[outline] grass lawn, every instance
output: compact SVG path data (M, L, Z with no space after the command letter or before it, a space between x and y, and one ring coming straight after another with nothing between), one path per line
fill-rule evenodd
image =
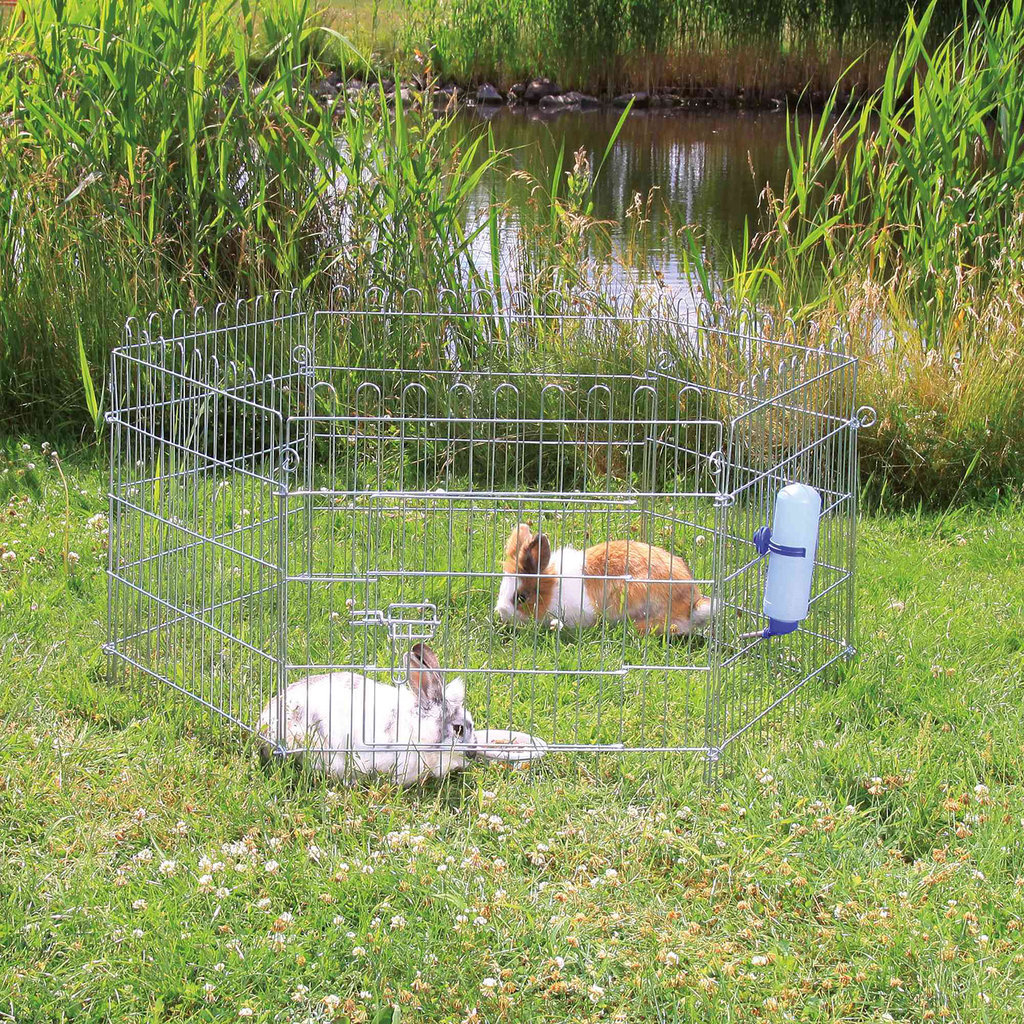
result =
M859 552L860 663L838 689L810 695L804 712L751 751L717 792L699 791L686 761L585 761L530 774L480 766L442 786L404 793L387 787L334 789L286 771L262 769L253 754L192 729L180 712L158 713L158 697L113 690L103 679L105 491L102 453L69 454L62 476L34 437L0 450L0 1021L310 1020L395 1021L603 1020L1016 1021L1024 998L1024 511L963 509L941 517L868 518L861 526Z
M359 51L368 56L375 53L387 62L402 54L407 41L410 12L409 5L403 0L355 0L343 3L338 0L330 0L316 7L321 13L322 21L345 36Z

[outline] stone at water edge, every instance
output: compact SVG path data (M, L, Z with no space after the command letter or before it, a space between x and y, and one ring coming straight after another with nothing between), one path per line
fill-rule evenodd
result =
M647 107L649 102L649 94L645 92L636 92L632 93L626 93L615 97L612 102L614 107L625 108L632 99L634 109L643 108Z
M334 100L338 95L338 88L325 78L316 83L312 88L312 95L317 99L323 102L329 102Z
M491 83L483 83L478 88L476 92L476 102L483 105L504 103L504 99L499 91Z
M558 85L547 78L537 78L530 81L525 88L523 98L526 103L531 104L539 103L542 98L547 96L560 95L562 92Z
M547 112L570 109L593 109L600 106L600 102L597 98L573 91L558 95L549 95L542 98L538 104L539 110Z

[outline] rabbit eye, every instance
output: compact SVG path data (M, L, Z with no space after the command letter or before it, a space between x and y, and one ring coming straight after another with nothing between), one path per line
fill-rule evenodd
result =
M516 595L516 603L521 604L525 603L528 599L528 594L524 591L519 591Z

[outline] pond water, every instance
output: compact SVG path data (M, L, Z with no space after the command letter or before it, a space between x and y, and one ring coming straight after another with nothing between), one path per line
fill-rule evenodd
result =
M787 170L785 114L775 112L687 111L658 110L632 113L627 119L593 189L594 217L607 222L605 252L620 250L635 219L626 216L638 193L646 200L650 192L649 221L641 228L648 263L662 273L665 286L682 293L690 291L680 255L684 246L677 233L685 224L699 227L711 265L721 272L727 267L731 246L742 244L745 222L756 231L759 199L766 183L781 189ZM535 111L479 108L458 114L458 127L465 131L489 121L497 147L510 152L509 162L479 185L469 207L469 223L480 223L493 197L507 204L502 234L503 264L510 269L519 222L530 216L531 182L509 172L519 169L549 188L559 149L564 144L566 171L572 166L574 152L582 146L596 169L619 118L619 111L601 110L544 116ZM486 267L489 260L489 239L486 230L475 241L474 256Z

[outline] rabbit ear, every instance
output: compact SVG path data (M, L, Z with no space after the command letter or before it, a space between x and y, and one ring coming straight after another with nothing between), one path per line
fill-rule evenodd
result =
M519 570L524 575L535 575L543 571L549 563L551 558L551 551L549 541L545 536L538 534L532 538L520 554Z
M533 539L532 527L528 524L520 523L512 531L507 539L504 554L513 563L518 564L521 553Z
M420 700L432 703L440 703L444 696L443 678L438 659L434 651L425 644L417 643L411 650L408 660L408 681L410 686L417 694Z
M453 707L462 707L465 703L465 681L461 678L455 678L444 687L444 693L445 703Z

